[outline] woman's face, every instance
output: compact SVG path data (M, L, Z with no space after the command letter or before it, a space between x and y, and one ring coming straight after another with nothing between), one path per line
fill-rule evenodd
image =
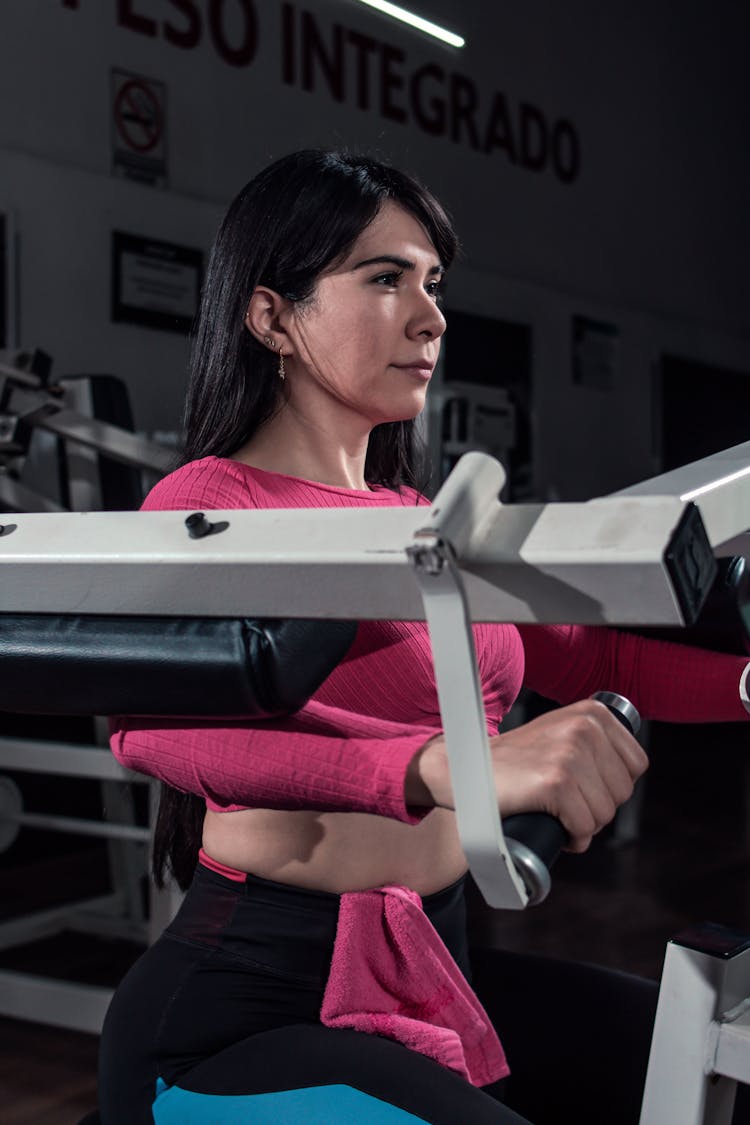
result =
M446 324L437 302L443 270L435 249L420 223L400 206L386 202L368 227L360 234L347 258L320 277L311 301L289 308L282 318L293 352L286 362L291 405L301 409L329 411L343 420L348 414L371 427L380 423L413 418L423 410L427 388L439 353L440 343Z

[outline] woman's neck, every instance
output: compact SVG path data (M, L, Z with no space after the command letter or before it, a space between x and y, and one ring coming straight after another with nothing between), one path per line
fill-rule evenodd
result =
M367 490L364 474L369 432L361 429L350 434L332 433L332 427L319 425L299 415L287 405L258 431L248 442L232 455L235 459L266 471L281 473L338 487L360 490Z

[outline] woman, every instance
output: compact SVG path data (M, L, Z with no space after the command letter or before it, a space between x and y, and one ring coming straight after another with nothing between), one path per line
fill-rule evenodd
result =
M121 719L111 741L118 759L177 787L164 804L158 854L186 884L192 875L200 839L185 844L199 798L203 845L191 888L176 921L125 977L108 1016L102 1043L100 1095L104 1123L241 1121L516 1122L522 1120L482 1089L508 1073L500 1043L469 987L462 886L466 866L455 827L451 789L426 629L422 623L363 622L345 659L297 715L257 722ZM442 278L455 253L456 238L440 205L412 179L375 161L310 150L281 159L249 183L229 208L212 253L193 352L184 465L152 490L145 508L366 507L427 503L414 488L413 421L421 412L445 327L439 301ZM559 817L569 832L571 851L582 851L628 796L647 763L640 748L603 706L587 699L599 687L624 692L646 716L691 721L747 718L737 688L746 662L599 630L478 625L475 634L497 788L505 814L542 809ZM494 733L524 682L567 705L504 735Z

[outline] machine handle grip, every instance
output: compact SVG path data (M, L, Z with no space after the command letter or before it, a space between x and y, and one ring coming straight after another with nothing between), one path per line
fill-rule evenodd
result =
M551 886L550 869L568 840L567 831L558 819L547 813L536 812L513 815L503 821L503 830L509 852L529 894L529 906L545 900ZM604 703L612 713L632 735L636 736L640 728L640 717L636 708L623 696L610 692L596 692L592 698Z

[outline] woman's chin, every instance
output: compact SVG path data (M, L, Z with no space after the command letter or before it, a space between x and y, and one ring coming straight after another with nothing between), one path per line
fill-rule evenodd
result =
M381 424L405 421L413 421L423 413L426 405L426 397L423 392L421 395L412 397L409 401L404 401L398 405L394 404L393 410L387 412L383 412L383 416L379 418L375 424Z

